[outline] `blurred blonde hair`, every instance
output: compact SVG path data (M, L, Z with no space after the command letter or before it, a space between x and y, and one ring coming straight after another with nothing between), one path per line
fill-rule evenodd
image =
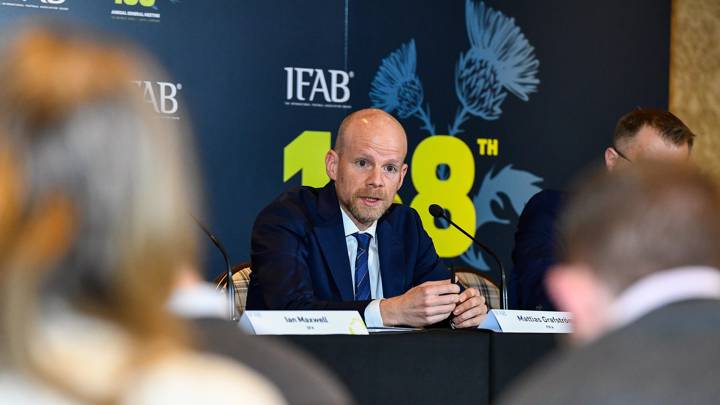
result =
M73 34L59 29L34 27L25 30L3 48L0 58L0 183L0 328L3 342L3 362L13 368L28 371L63 386L62 367L79 367L75 363L44 368L32 355L29 342L44 311L60 302L80 313L104 319L122 327L134 343L136 356L129 363L140 361L149 354L183 346L183 327L167 313L165 304L180 264L196 264L197 248L191 214L199 209L197 172L187 133L177 121L157 117L134 80L162 80L162 74L145 56L117 42L101 41L86 32Z

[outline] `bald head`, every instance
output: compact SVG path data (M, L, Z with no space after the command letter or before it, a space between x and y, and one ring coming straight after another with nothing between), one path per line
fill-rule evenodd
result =
M365 140L375 139L377 144L384 144L386 143L400 147L402 153L403 161L407 151L407 140L405 132L401 124L391 115L382 110L374 108L369 108L356 111L347 116L340 125L334 148L335 151L339 153L345 148L348 143L356 139L361 138Z
M408 167L404 162L407 150L407 141L404 129L398 121L390 115L380 109L364 109L351 114L341 123L334 149L330 150L326 156L326 170L329 177L334 181L338 199L342 208L361 230L367 229L372 223L382 216L392 203L395 195L402 185Z

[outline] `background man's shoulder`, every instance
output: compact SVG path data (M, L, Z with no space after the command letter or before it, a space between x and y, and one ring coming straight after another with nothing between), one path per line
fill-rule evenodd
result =
M554 211L558 210L564 202L566 198L566 193L562 191L551 189L545 189L534 195L526 204L525 210L542 209Z

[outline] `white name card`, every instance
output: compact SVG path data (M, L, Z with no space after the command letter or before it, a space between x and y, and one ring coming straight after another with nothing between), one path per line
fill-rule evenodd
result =
M485 320L477 327L480 329L488 329L496 332L511 333L572 333L571 316L570 312L548 311L506 310L494 310L489 311Z
M369 335L368 331L364 322L357 311L245 311L240 320L240 327L249 333L259 335L326 335L330 334L353 335Z

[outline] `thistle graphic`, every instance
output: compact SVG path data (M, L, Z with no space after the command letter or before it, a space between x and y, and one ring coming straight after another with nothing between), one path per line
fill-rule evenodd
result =
M515 23L514 19L488 7L482 2L477 3L473 0L466 0L466 26L471 48L459 57L455 72L455 91L461 105L448 132L452 135L462 132L461 126L471 115L487 120L495 120L502 114L501 105L509 91L524 101L528 101L528 94L536 91L539 81L537 77L539 62L535 57L533 48Z
M484 177L481 186L473 200L476 212L476 229L487 223L509 224L510 220L498 218L492 210L492 203L503 204L500 193L506 194L513 210L519 215L527 201L535 194L541 190L536 184L543 180L530 172L514 169L512 165L508 165L495 174L493 167ZM486 271L489 267L482 256L481 252L471 247L460 257L471 266L479 270Z
M371 90L369 94L373 107L379 108L387 112L396 114L401 120L413 116L419 118L423 123L422 129L427 130L432 136L436 131L430 119L430 110L428 104L425 111L422 107L424 95L422 84L416 73L416 53L415 42L413 38L408 42L383 59L371 85Z

